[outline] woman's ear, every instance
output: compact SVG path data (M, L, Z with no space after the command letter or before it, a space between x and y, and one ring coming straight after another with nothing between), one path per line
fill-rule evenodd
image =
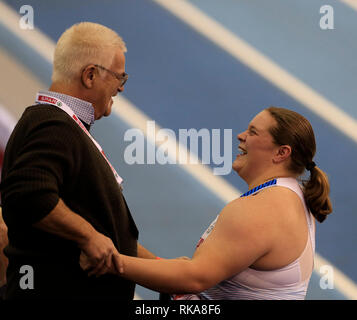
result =
M283 146L279 146L277 150L275 156L274 154L273 162L275 163L279 163L286 160L286 159L291 155L292 151L291 147L288 145L281 145Z

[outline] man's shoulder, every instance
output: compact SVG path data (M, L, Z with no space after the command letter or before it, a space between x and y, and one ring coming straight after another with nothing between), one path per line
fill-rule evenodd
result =
M14 143L20 145L29 141L34 141L33 139L45 141L53 139L70 140L74 143L83 143L82 136L79 131L82 131L79 127L65 112L60 109L50 105L33 105L26 108L16 125L9 140L9 144Z
M71 128L76 131L76 126L73 120L62 110L53 106L49 105L36 104L28 107L25 109L16 126L15 129L20 130L34 130L41 129L51 126L55 131L56 129L60 130L66 128Z
M24 111L20 119L22 118L29 119L27 118L32 118L35 120L51 120L55 119L62 120L62 119L66 120L70 120L66 114L65 112L58 108L51 105L45 104L37 104L29 106L24 110Z

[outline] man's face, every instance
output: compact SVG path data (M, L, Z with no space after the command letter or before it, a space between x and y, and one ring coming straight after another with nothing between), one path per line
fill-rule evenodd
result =
M97 68L98 76L93 87L94 95L91 102L92 102L95 112L95 120L99 119L103 116L109 116L111 112L113 101L113 97L117 95L118 92L122 92L124 90L124 86L121 86L121 81L117 79L115 75L111 72L114 72L119 75L123 75L125 72L125 58L124 54L122 50L118 49L115 54L112 64L109 66L102 66L111 71L105 70L101 68Z

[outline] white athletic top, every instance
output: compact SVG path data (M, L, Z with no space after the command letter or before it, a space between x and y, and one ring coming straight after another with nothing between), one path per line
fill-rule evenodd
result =
M310 278L313 270L315 247L315 226L312 214L307 208L304 199L302 190L298 182L295 178L277 178L249 191L242 196L249 196L255 194L265 188L277 186L285 187L295 192L300 198L304 206L308 229L308 236L305 248L301 255L294 261L288 265L279 269L266 271L259 271L249 267L232 277L221 282L215 286L202 292L196 296L192 294L172 296L176 300L196 300L200 299L221 300L271 300L275 299L288 300L302 300L305 298ZM217 218L216 218L200 239L198 246L200 245L213 229Z

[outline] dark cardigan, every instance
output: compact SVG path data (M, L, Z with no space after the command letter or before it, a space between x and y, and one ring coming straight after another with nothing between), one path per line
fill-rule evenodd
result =
M132 299L135 287L134 283L113 275L104 275L97 278L89 278L85 272L80 269L79 262L80 251L75 243L35 228L33 224L47 215L56 206L60 197L70 209L84 218L99 232L111 238L120 253L132 256L137 256L137 247L138 231L122 193L109 166L93 143L82 130L65 112L51 105L36 105L27 108L15 128L6 147L2 173L1 194L4 219L8 227L9 244L4 251L10 260L7 272L7 298L91 298ZM33 268L34 278L34 289L21 289L19 283L24 274L19 273L22 265L29 265Z

